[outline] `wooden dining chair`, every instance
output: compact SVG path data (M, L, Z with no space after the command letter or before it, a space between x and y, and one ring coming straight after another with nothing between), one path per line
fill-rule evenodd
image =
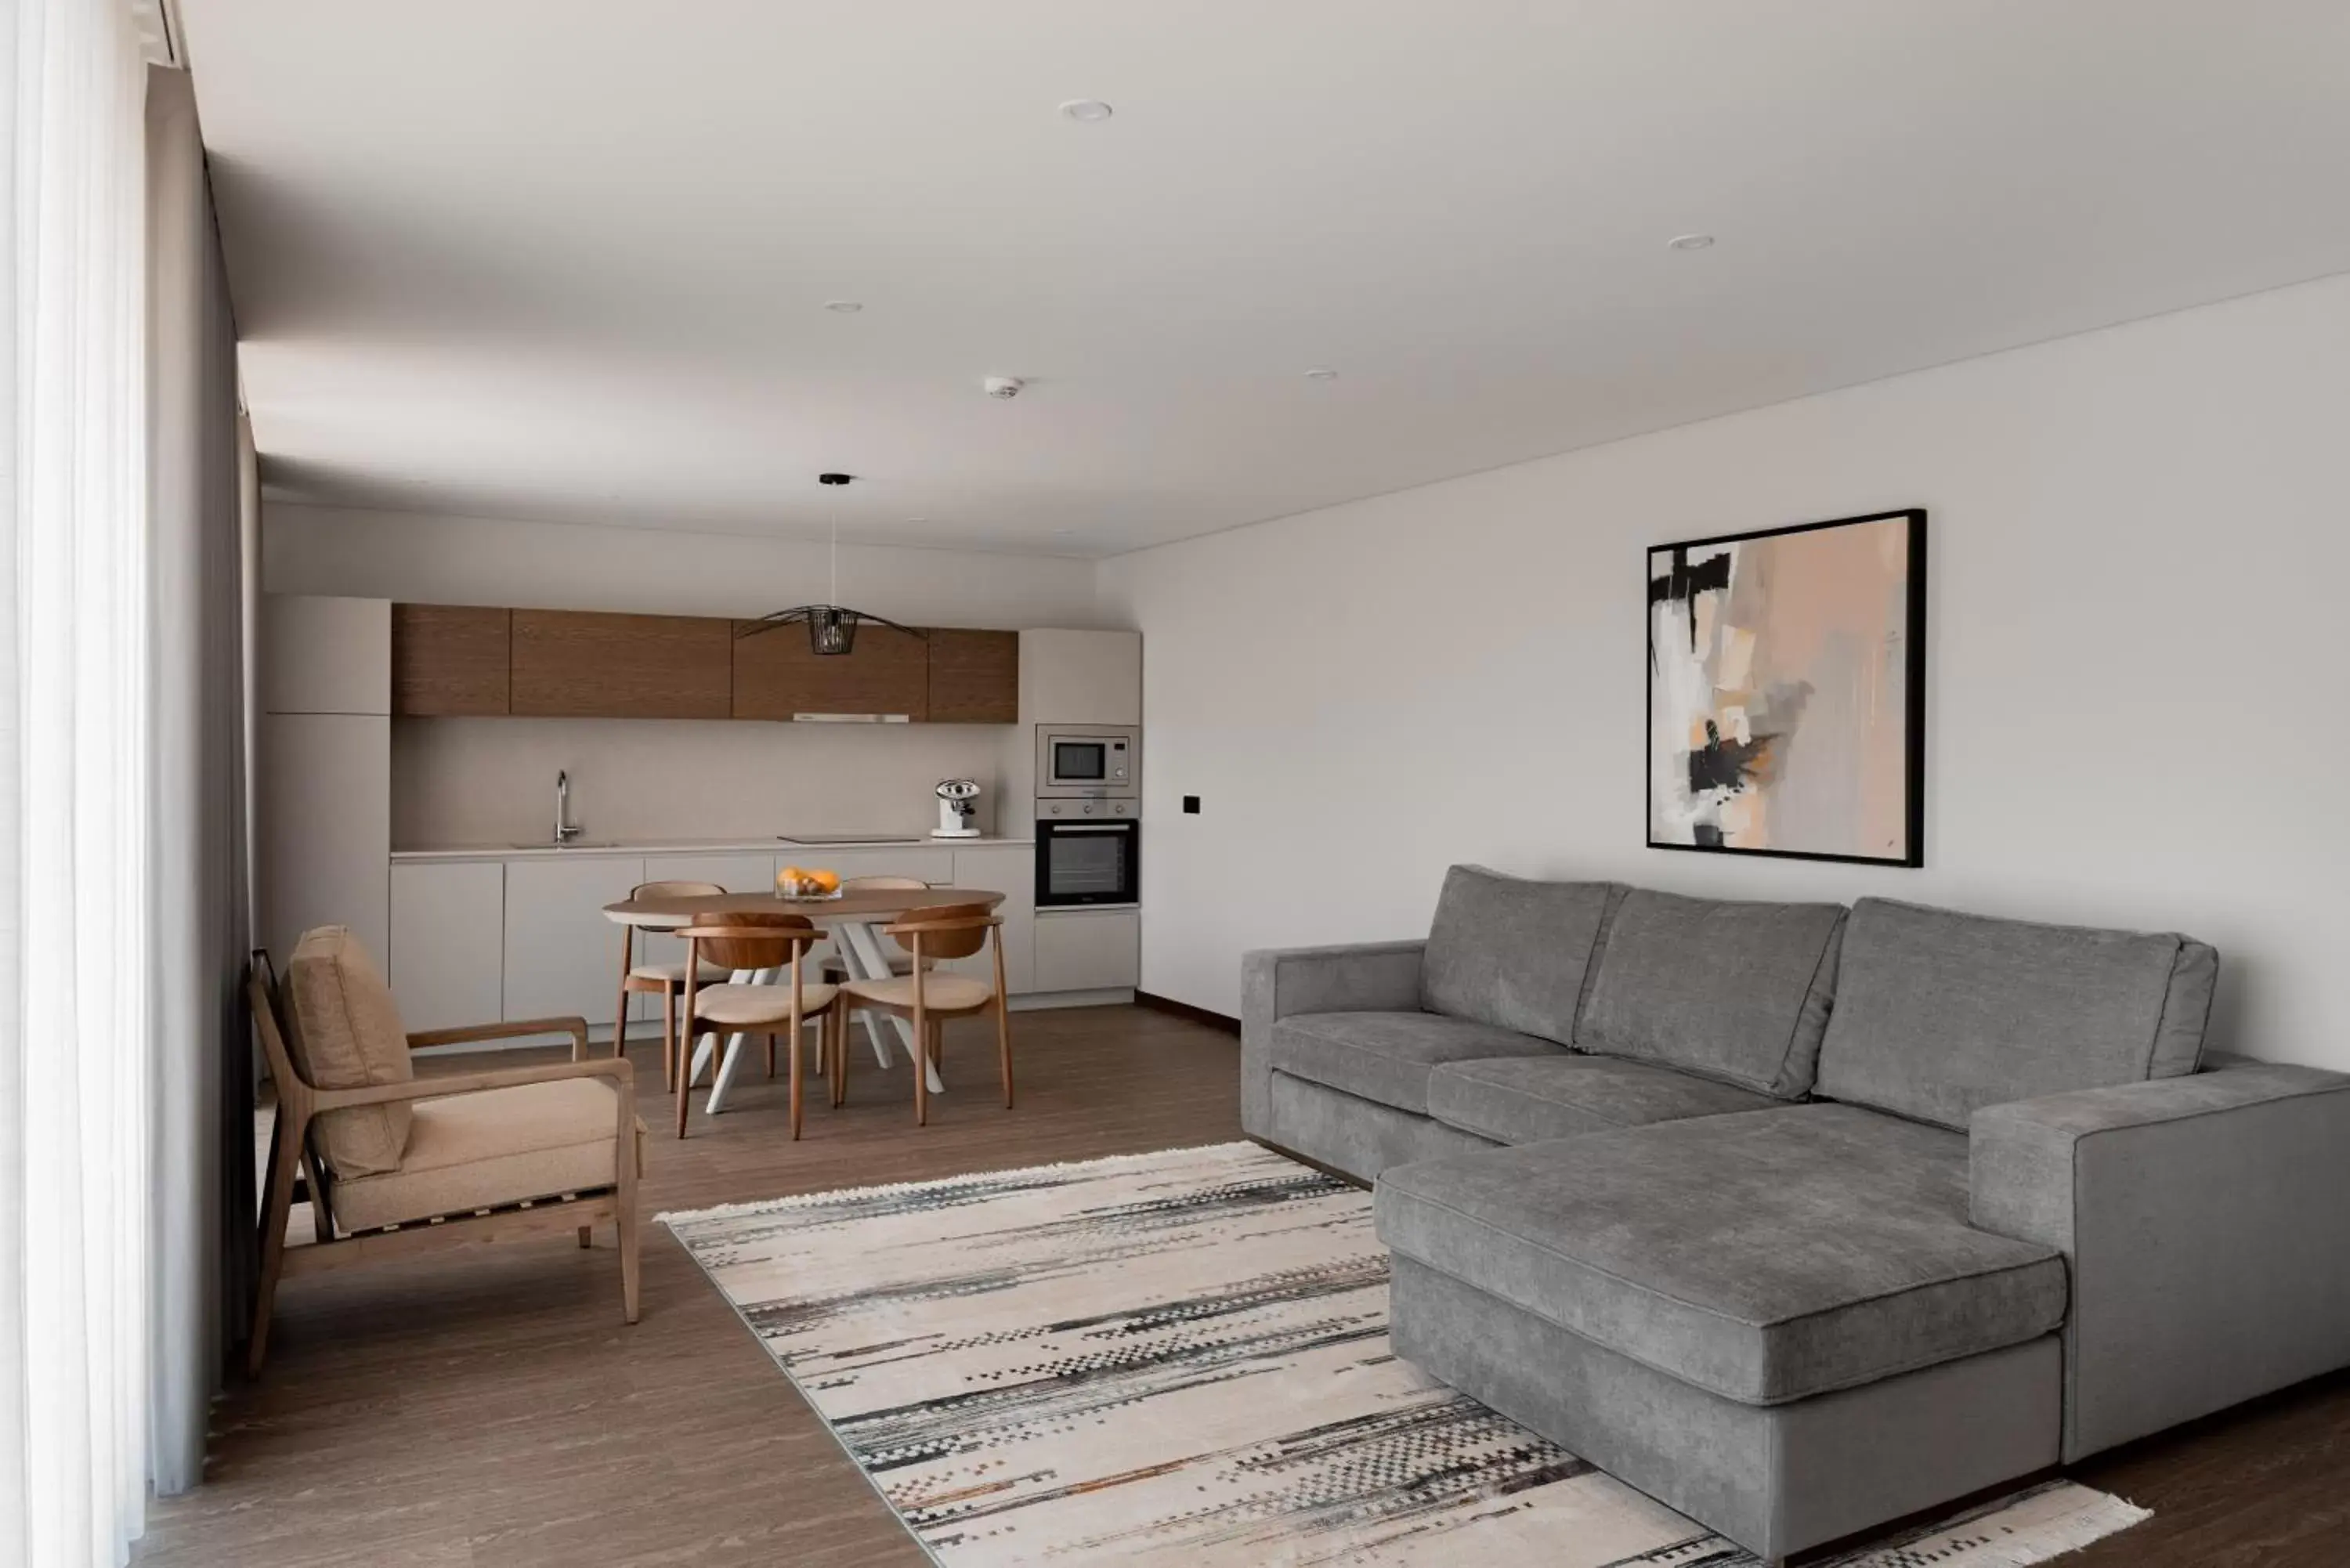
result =
M806 978L805 953L825 936L806 917L781 911L702 912L677 933L688 942L681 1025L683 1038L690 1041L701 1026L720 1033L764 1035L771 1060L776 1033L785 1033L788 1046L789 1110L792 1138L801 1137L803 1118L802 1038L806 1021L822 1021L821 1054L832 1062L844 1054L836 986ZM705 965L721 971L789 968L788 977L775 984L702 983ZM685 1137L690 1084L690 1063L676 1077L676 1132Z
M643 1165L642 1127L636 1116L633 1066L623 1058L584 1058L587 1024L577 1017L524 1020L416 1033L405 1032L388 986L360 943L338 925L304 933L281 984L265 951L254 952L246 981L249 1007L277 1096L260 1223L260 1269L247 1351L247 1371L257 1376L265 1357L276 1293L283 1278L357 1264L405 1262L428 1251L572 1231L585 1248L599 1221L616 1229L625 1321L638 1321L637 1184ZM408 1056L415 1049L556 1032L572 1036L574 1061L417 1078ZM286 1231L293 1202L311 1203L316 1241L289 1247Z
M925 890L932 885L920 878L907 877L877 875L845 879L840 886L841 892ZM837 950L820 960L819 978L830 983L843 984L852 978L844 955ZM910 954L902 950L890 956L891 973L901 975L911 972L913 960ZM835 937L836 949L840 944Z
M919 909L883 929L909 953L912 971L885 979L851 981L840 992L849 1007L875 1009L910 1019L919 1058L913 1076L917 1124L927 1125L928 1075L922 1066L941 1059L943 1022L994 1009L1003 1104L1008 1110L1014 1104L1014 1083L1002 942L1003 919L981 904ZM994 983L932 968L933 963L970 957L992 944ZM847 1051L834 1053L831 1090L835 1106L844 1103L847 1078Z
M672 1089L676 1074L683 1070L675 1016L676 1004L685 987L686 965L684 961L631 963L637 928L623 923L619 992L614 1034L615 1054L621 1053L629 998L632 994L658 994L662 1000L662 1073L664 1092ZM725 889L715 883L690 880L657 880L634 886L629 898L691 898L723 896ZM706 982L723 982L729 978L727 971L716 970L702 977Z

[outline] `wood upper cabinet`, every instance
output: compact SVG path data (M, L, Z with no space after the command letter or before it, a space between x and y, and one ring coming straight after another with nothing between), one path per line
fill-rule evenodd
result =
M390 711L398 716L504 715L510 711L510 610L501 607L394 604L390 613Z
M730 623L721 618L520 609L511 612L511 711L517 715L670 718L728 718L731 711Z
M805 625L788 624L733 641L733 716L739 719L790 720L798 713L904 715L915 722L931 719L929 656L925 639L868 622L858 627L849 654L820 657L812 652Z
M932 722L1015 723L1018 718L1019 680L1019 633L1011 631L933 628L928 634L928 718Z

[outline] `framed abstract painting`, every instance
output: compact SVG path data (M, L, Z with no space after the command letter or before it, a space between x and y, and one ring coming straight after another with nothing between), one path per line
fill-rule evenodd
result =
M1927 514L1908 510L1659 545L1648 553L1648 844L1653 847L1916 867L1922 865Z

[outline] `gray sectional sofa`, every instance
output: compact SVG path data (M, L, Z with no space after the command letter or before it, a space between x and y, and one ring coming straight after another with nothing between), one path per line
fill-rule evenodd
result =
M1769 1559L1800 1552L2098 1451L2350 1362L2350 1077L2308 1068L2202 1059L2218 956L2189 938L2006 921L1873 898L1846 907L1695 899L1609 884L1534 882L1455 867L1426 940L1251 952L1243 974L1243 1125L1253 1137L1375 1184L1378 1231L1393 1256L1393 1340L1399 1355Z

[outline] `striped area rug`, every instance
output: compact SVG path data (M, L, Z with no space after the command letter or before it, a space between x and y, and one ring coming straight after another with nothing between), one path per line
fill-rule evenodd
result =
M1273 1564L1550 1564L1561 1568L1735 1568L1756 1558L1509 1420L1419 1374L1389 1351L1386 1253L1374 1238L1368 1194L1249 1143L830 1193L663 1217L923 1547L950 1568L1107 1560L1201 1568ZM1844 1558L1857 1568L2011 1568L2044 1561L2147 1517L2126 1501L2060 1481Z

